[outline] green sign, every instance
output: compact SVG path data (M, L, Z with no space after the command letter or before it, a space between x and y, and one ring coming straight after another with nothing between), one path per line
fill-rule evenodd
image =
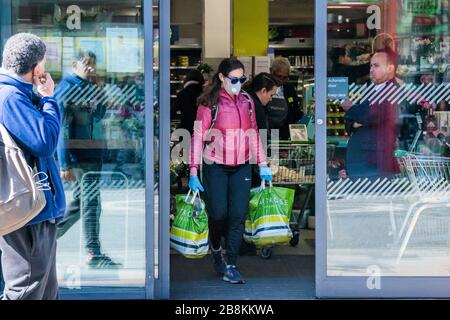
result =
M429 15L435 15L440 14L441 8L441 0L404 0L404 7L406 7L408 11L414 14Z
M269 36L268 32L269 28L269 7L268 0L233 0L233 54L236 56L263 56L267 55L268 42Z

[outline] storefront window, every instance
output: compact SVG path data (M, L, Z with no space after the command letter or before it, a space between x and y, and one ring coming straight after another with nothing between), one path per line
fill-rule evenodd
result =
M328 47L329 51L327 121L328 142L337 145L336 153L329 163L328 176L328 204L327 271L329 276L367 276L375 273L380 276L450 276L449 240L450 236L449 184L450 172L450 39L449 35L450 1L397 0L393 1L328 1Z
M142 1L12 1L12 33L31 32L41 37L47 44L47 69L57 84L56 96L64 114L63 132L57 156L60 163L66 191L67 210L65 220L59 225L57 263L60 287L75 288L86 286L144 286L145 276L145 222L144 93L144 46L142 8Z

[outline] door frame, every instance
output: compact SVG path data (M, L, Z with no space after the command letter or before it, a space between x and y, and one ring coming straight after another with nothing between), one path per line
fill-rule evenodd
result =
M373 275L349 277L327 276L327 154L326 141L327 143L326 107L315 108L316 116L316 201L315 205L316 210L316 296L320 298L450 298L450 277L429 277L425 276L405 277L379 277L380 284L379 289L369 289L368 283L373 280ZM325 106L327 94L327 4L328 0L315 0L315 80L316 106Z
M145 101L146 110L145 115L145 172L146 176L145 191L145 282L145 299L155 299L155 285L156 281L155 276L155 242L153 230L155 230L155 213L154 188L155 183L154 158L155 151L153 142L155 133L154 118L154 71L153 67L154 55L154 40L153 7L152 0L143 0L144 36L144 79ZM148 11L147 8L153 8Z
M154 280L154 292L153 299L166 300L170 298L170 191L170 136L171 132L170 93L170 1L164 0L159 0L159 103L159 150L155 150L159 153L159 184L158 201L159 209L153 214L158 215L158 243L153 248L157 247L158 263L158 278ZM156 230L148 226L147 230ZM148 251L153 246L145 248ZM148 237L154 237L150 233Z

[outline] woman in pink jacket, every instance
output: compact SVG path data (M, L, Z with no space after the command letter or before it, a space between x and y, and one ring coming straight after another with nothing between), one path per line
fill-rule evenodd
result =
M261 179L271 181L272 173L266 162L266 158L258 132L253 101L245 92L241 91L241 86L246 80L244 66L240 61L234 58L229 58L222 61L210 85L199 99L199 106L197 114L191 148L190 171L189 187L194 191L199 190L206 193L206 207L209 217L209 227L211 247L214 263L214 268L218 274L223 275L223 280L232 283L245 283L236 266L237 257L243 236L245 219L248 213L248 207L251 184L251 164L255 163L259 165ZM221 239L223 235L226 240L227 261L222 257ZM199 168L203 163L203 187L198 177Z

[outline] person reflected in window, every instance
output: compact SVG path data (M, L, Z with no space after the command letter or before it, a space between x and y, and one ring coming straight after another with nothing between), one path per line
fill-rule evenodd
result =
M279 129L279 136L281 140L289 140L290 137L289 124L296 124L303 116L303 112L301 108L301 103L299 99L298 94L295 88L289 81L289 76L291 67L288 59L283 57L277 57L274 61L271 68L271 74L276 79L279 86L276 93L267 107L267 111L269 127L271 130L275 129Z
M100 230L100 222L101 206L99 176L102 169L103 149L95 144L94 128L106 114L106 105L101 103L95 97L99 95L94 93L94 98L89 97L93 91L101 89L94 80L98 79L96 72L96 55L89 51L80 51L72 64L72 72L59 83L55 95L59 103L63 117L63 128L58 149L58 157L61 168L61 177L64 181L74 183L74 189L73 200L69 203L63 220L58 223L58 238L63 236L82 216L84 233L88 257L87 265L94 268L114 268L120 265L106 255L102 253L99 234ZM87 176L83 175L89 172L93 173Z
M371 57L370 74L371 82L375 85L374 90L379 94L374 94L371 99L367 99L363 103L352 105L350 100L345 101L342 106L346 112L345 117L345 121L346 129L350 135L347 148L347 159L346 163L347 173L350 178L389 176L398 172L398 167L397 162L394 156L397 140L397 131L396 127L397 117L397 105L391 103L386 99L381 96L387 87L391 85L398 87L396 79L397 60L397 56L395 52L390 50L379 50Z
M347 77L349 84L357 83L358 84L367 82L369 77L370 62L369 60L370 54L364 53L356 57L356 60L353 61L348 54L349 48L345 47L335 47L331 49L330 55L331 69L328 76L333 77ZM356 49L352 50L356 52Z
M199 97L203 91L203 86L205 82L203 75L199 70L191 70L187 75L184 83L183 88L178 94L172 112L173 117L179 110L181 114L181 122L178 128L188 130L191 135L193 134L193 129L198 107L197 101Z

